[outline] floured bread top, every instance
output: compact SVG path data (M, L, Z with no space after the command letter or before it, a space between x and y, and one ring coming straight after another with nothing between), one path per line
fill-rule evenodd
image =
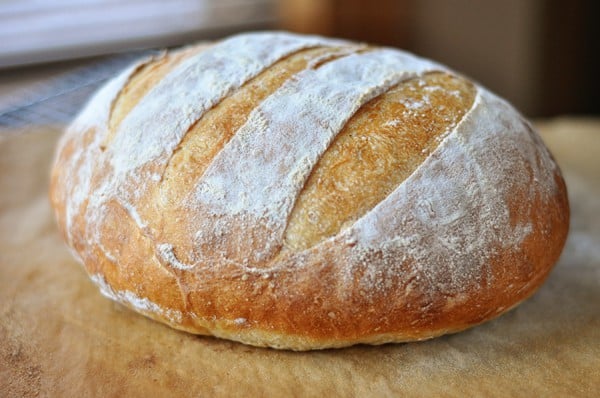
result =
M140 61L112 80L93 98L64 136L57 160L60 169L54 201L64 203L64 209L58 211L68 241L85 263L100 256L126 270L132 257L127 235L134 234L146 250L148 266L180 279L176 288L187 298L190 287L181 275L192 274L198 279L224 268L246 280L252 274L276 282L279 272L299 272L308 257L335 244L345 249L333 266L340 279L339 295L344 295L343 288L358 285L367 294L385 289L408 263L415 264L411 273L434 291L455 295L490 278L486 264L495 251L518 245L532 232L526 217L534 200L546 201L557 189L554 177L555 165L527 123L507 103L444 67L401 51L288 33L250 33L205 46L191 47ZM107 287L103 276L94 279L115 297L132 305L153 299L151 286L141 287L133 292ZM156 304L141 307L142 312L168 313ZM514 204L512 197L527 198Z

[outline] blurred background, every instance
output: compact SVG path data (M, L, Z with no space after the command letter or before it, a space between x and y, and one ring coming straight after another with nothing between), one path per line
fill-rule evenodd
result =
M225 0L0 0L0 125L16 125L27 122L33 117L49 122L60 122L69 119L98 85L141 54L166 46L177 46L194 41L214 39L240 31L274 29L341 37L402 48L443 63L473 78L510 101L522 112L531 117L550 117L560 115L600 115L600 34L597 20L600 15L600 2L591 0Z

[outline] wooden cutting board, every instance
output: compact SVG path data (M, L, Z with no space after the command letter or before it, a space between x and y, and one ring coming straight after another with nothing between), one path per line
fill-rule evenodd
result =
M492 397L517 396L598 397L600 393L600 121L560 120L542 124L543 136L563 168L569 190L572 212L570 236L562 258L543 287L528 301L498 319L468 331L423 342L298 353L257 348L208 337L193 336L158 324L102 297L66 249L58 235L46 195L50 164L58 130L43 127L34 132L0 137L0 396L100 396L104 397L197 396L443 396L450 397L481 396Z

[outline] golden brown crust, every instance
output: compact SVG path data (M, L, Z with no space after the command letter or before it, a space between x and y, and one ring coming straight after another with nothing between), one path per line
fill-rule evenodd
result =
M199 179L215 156L246 121L250 112L256 108L267 96L276 90L286 81L295 74L306 68L309 63L324 57L330 59L337 49L319 47L300 51L276 63L251 80L230 96L224 99L209 111L197 122L193 124L178 147L165 170L163 179L170 182L162 185L162 195L165 201L174 202L182 201L187 192L188 184Z
M309 248L323 239L337 234L344 225L350 225L387 196L419 166L422 162L437 146L445 133L453 129L472 105L475 97L475 89L468 81L448 74L436 72L403 82L363 106L348 122L316 165L297 199L286 230L285 244L288 249L297 251ZM417 112L410 112L410 105L417 103L427 103Z
M109 144L120 123L140 100L144 96L161 80L165 77L167 73L186 60L198 53L205 50L207 46L201 45L192 47L173 53L166 53L156 60L141 67L135 74L131 76L127 84L121 91L113 103L109 123L109 127L110 133L104 143L105 146Z
M138 169L142 186L135 182L138 175L126 174L114 194L106 188L118 177L114 152L128 150L114 144L129 113L144 105L150 91L185 58L202 53L193 49L175 56L152 61L137 69L110 102L107 126L75 123L60 145L52 177L50 195L63 234L103 293L146 315L179 329L242 341L249 344L298 350L423 339L464 329L500 315L532 294L546 277L559 256L566 237L569 218L566 190L562 177L536 134L510 107L465 80L437 67L394 86L361 107L347 122L339 135L325 147L294 195L283 229L268 217L242 213L221 214L206 202L190 202L207 176L221 171L223 179L234 178L213 165L238 143L240 128L265 112L265 104L303 78L354 54L379 51L337 44L302 49L280 59L228 93L197 120L192 120L170 156L144 164ZM371 146L360 160L360 137L388 141L383 147ZM411 235L420 228L438 229L440 236ZM473 202L455 199L458 185ZM239 152L239 157L256 154Z

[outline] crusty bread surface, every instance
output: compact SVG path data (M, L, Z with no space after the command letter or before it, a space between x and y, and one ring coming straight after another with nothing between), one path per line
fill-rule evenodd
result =
M196 45L142 59L106 84L90 101L60 141L51 178L50 198L64 239L103 294L151 318L192 333L213 335L254 345L300 350L418 340L459 331L500 315L531 295L542 283L561 254L570 221L566 190L559 168L530 124L505 101L446 67L399 50L281 32L260 32L237 35L215 43Z

